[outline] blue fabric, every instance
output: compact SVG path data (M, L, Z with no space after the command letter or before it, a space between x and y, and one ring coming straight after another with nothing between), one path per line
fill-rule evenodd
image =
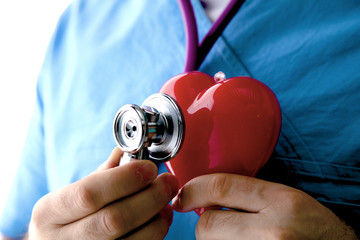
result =
M334 1L321 0L287 1L250 0L245 3L206 58L200 70L212 75L221 69L229 77L243 75L254 77L268 85L275 93L279 99L283 114L282 128L278 144L270 161L259 174L260 178L283 183L300 189L310 194L334 211L353 227L359 227L356 220L360 218L360 70L360 6L356 0ZM115 145L112 134L112 120L118 108L128 103L141 104L146 97L157 92L166 80L182 71L185 51L183 25L176 1L159 0L155 1L78 0L73 3L62 16L49 47L38 82L38 99L21 162L11 194L1 218L0 229L7 236L16 237L26 233L32 207L41 196L86 176L105 160ZM173 224L166 239L195 239L194 233L198 216L193 213L175 213ZM212 25L198 2L193 1L198 23L200 39ZM165 171L164 166L160 166L161 171Z

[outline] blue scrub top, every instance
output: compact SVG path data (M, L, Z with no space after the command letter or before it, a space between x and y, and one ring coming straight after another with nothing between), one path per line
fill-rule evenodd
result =
M282 110L282 127L279 141L271 159L259 174L260 178L283 183L305 191L330 208L351 225L358 228L357 221L360 217L360 31L360 3L356 0L335 1L321 0L284 1L248 0L243 6L228 26L199 69L211 75L221 70L229 77L238 76L250 76L267 84L277 94ZM25 233L31 217L32 207L39 198L50 191L63 187L86 176L104 162L115 145L112 133L112 124L115 114L120 107L128 103L141 104L146 97L159 91L160 87L171 77L182 72L184 63L185 43L182 19L176 1L160 0L155 1L77 0L66 11L61 18L48 49L37 87L37 102L21 161L9 199L1 218L0 231L9 237L19 237ZM195 228L198 218L194 212L186 213L175 213L173 223L166 239L195 239ZM198 1L193 1L201 39L212 25ZM164 166L160 166L160 171L165 171Z

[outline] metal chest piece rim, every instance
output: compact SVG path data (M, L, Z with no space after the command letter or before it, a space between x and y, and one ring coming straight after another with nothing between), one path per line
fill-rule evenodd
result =
M131 158L142 159L148 159L157 162L165 162L176 156L182 145L184 132L184 119L180 109L177 103L171 96L164 94L153 94L146 99L140 107L136 105L132 104L125 105L119 109L114 120L114 136L117 143L121 150L129 154Z

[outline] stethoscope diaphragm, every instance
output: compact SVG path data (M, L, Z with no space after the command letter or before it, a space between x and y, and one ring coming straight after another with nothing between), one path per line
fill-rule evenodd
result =
M182 144L184 132L184 121L183 116L179 107L174 99L168 95L164 94L153 94L144 101L141 107L133 104L124 105L119 110L115 117L113 126L114 136L116 141L119 146L125 153L128 160L135 159L149 159L155 162L164 162L174 157L178 152ZM128 161L122 159L121 164Z

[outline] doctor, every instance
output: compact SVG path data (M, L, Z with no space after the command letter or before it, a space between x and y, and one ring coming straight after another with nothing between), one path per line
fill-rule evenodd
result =
M166 172L163 165L156 166L148 161L135 161L123 166L118 166L122 153L115 145L111 131L113 118L118 108L127 103L140 103L148 96L157 92L167 79L182 71L185 50L182 20L176 1L160 0L156 1L76 0L63 15L52 40L39 78L37 91L38 97L22 159L7 205L1 217L0 230L6 240L27 237L33 239L196 239L357 239L354 231L359 229L357 220L360 216L359 163L360 75L356 63L360 62L359 5L357 1L274 1L252 0L246 1L212 49L199 70L212 75L222 69L228 77L246 75L260 80L273 89L279 100L284 115L278 144L270 161L256 178L225 174L206 175L193 179L180 189L176 177ZM210 19L211 1L206 5L194 0L193 4L198 23L200 38L205 35L212 23ZM214 205L224 206L232 210L209 210L199 217L191 210ZM174 198L172 206L167 205Z
M178 184L175 177L166 173L157 176L157 166L149 161L134 161L118 168L119 161L123 153L116 147L108 160L89 176L58 191L49 194L40 200L35 207L30 227L30 239L164 239L172 222L172 209L167 203L175 196L172 207L177 211L189 211L199 208L216 205L225 206L234 210L208 210L202 214L196 227L196 239L334 239L353 240L357 239L352 229L343 222L328 209L304 192L282 185L244 176L225 174L217 174L202 176L188 182L177 194Z

